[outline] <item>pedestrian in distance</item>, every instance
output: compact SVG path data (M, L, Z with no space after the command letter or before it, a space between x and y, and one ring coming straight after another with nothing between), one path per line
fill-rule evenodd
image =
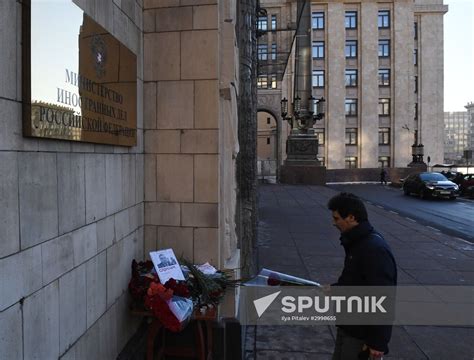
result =
M341 233L340 240L345 252L344 266L338 281L329 288L336 286L388 286L394 290L397 283L397 275L396 262L389 246L381 234L375 231L369 221L365 205L358 197L350 193L340 193L329 200L328 209L332 211L333 224ZM336 342L332 360L382 359L383 355L388 353L388 344L390 340L392 331L392 325L337 325Z
M383 169L382 167L380 174L380 183L386 185L387 183L386 176L387 178L387 172L384 167Z

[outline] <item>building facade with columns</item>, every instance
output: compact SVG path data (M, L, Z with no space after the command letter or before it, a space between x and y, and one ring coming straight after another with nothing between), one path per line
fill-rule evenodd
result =
M405 167L412 161L412 147L414 143L423 144L425 157L430 156L432 162L442 162L444 130L443 111L443 17L448 9L442 0L358 1L332 1L312 0L311 5L312 27L312 63L313 97L326 99L326 117L314 125L319 138L319 159L329 169L392 167ZM292 100L294 79L292 39L296 25L296 1L263 0L260 5L267 10L267 15L259 18L262 23L266 22L267 33L259 38L259 50L267 54L263 60L260 54L259 111L267 111L269 103L276 113L280 99L284 97ZM278 113L276 121L281 130L280 147L282 151L281 162L285 159L284 146L290 128ZM283 60L289 52L283 72L277 64ZM283 57L273 56L274 51Z
M237 2L217 0L76 0L58 2L1 0L0 6L0 166L0 357L7 359L115 359L139 326L140 319L130 316L128 286L132 259L147 259L149 251L172 247L177 256L183 256L195 263L209 262L219 269L239 269L240 262L235 219L237 191L235 164L238 151L237 129L238 65L239 60L236 36ZM127 116L136 118L135 143L129 146L22 136L22 104L26 101L22 74L30 61L24 55L28 42L21 41L31 4L49 6L48 11L37 12L36 23L60 25L64 34L73 22L62 9L72 9L78 22L71 45L77 44L79 32L86 29L81 19L91 19L128 49L136 59L136 65L119 63L106 42L92 38L93 57L81 58L92 72L104 72L103 62L113 62L126 72L125 66L133 66L132 77L125 81L136 83L136 105ZM47 60L52 73L46 73L45 82L58 70L64 84L64 68L56 69L55 60L77 55L60 46ZM223 316L235 316L235 302L233 297L221 310Z

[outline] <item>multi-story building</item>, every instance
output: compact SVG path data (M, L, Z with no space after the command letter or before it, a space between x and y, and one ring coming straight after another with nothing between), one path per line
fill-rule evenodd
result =
M467 110L469 118L470 118L470 128L469 145L469 149L474 150L474 102L472 102L465 106Z
M471 118L473 114L466 111L464 112L445 112L445 129L444 152L444 163L463 163L464 150L472 149L471 137L472 135L472 127L474 123Z
M432 162L443 162L443 16L448 11L442 0L352 1L337 0L333 1L313 0L311 4L312 28L312 59L313 97L326 99L326 116L314 126L319 137L319 157L328 169L357 168L374 168L380 166L405 167L412 161L412 146L415 142L423 144L425 157L430 156ZM261 0L261 6L267 10L267 15L259 18L258 27L266 32L258 41L259 57L262 64L258 81L259 93L259 110L272 114L276 117L280 159L285 160L284 146L289 129L288 124L279 116L279 104L282 97L293 98L294 66L294 54L287 56L292 48L294 31L297 25L296 1L272 0ZM279 64L286 60L286 67Z

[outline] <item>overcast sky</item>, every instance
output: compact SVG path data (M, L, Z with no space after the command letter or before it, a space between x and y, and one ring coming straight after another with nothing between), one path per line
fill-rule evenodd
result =
M444 3L449 5L449 11L444 18L444 40L445 59L444 76L445 80L444 85L444 111L467 111L464 107L468 102L474 102L474 0L444 0Z

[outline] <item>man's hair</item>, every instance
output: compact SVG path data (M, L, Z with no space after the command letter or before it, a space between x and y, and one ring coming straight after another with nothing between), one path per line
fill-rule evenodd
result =
M327 206L332 211L336 211L340 214L343 219L350 215L353 215L355 219L359 223L368 219L367 211L365 205L355 194L343 192L335 196L330 199Z

